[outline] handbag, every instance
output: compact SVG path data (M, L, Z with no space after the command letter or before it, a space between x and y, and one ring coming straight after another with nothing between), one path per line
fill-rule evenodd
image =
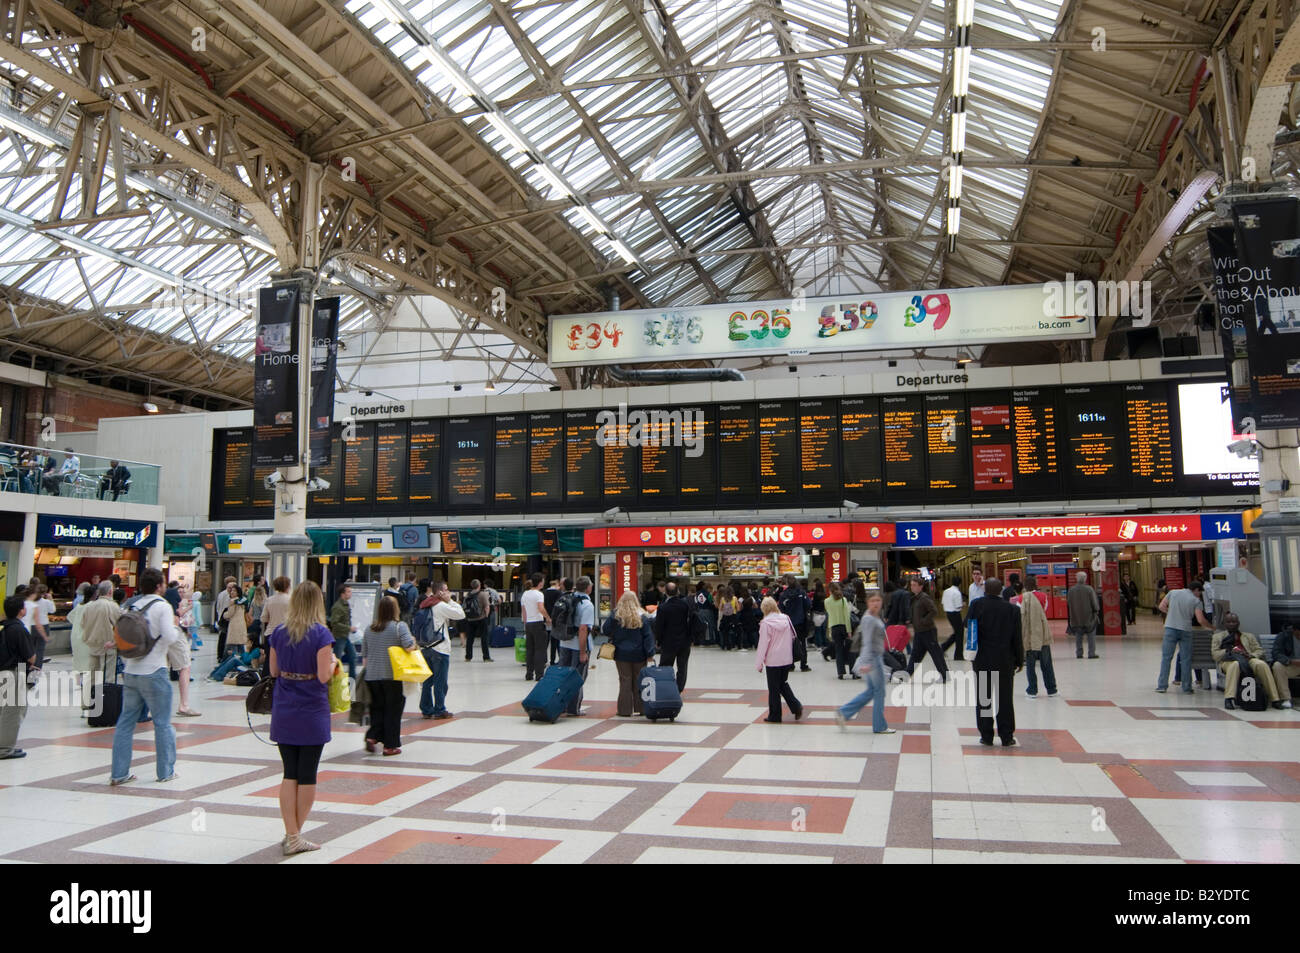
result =
M349 711L352 706L351 687L350 682L342 666L337 664L328 684L328 693L330 712L334 714Z
M411 652L399 646L389 646L388 651L394 679L400 682L410 682L421 683L432 676L432 671L420 652Z
M607 642L602 644L598 652L598 658L604 660L614 660L615 654L615 645L611 642Z
M268 715L272 713L273 697L275 678L260 679L250 690L245 701L246 712L250 714L261 714Z

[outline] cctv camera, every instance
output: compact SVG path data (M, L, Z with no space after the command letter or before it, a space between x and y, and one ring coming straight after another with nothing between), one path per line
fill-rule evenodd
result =
M283 482L283 476L278 469L266 475L264 479L264 486L268 489L273 489Z
M1233 442L1227 445L1227 449L1238 457L1247 458L1253 457L1258 455L1258 447L1254 440L1242 439Z
M614 520L621 512L621 507L616 506L603 512L602 516L607 520Z
M306 484L306 490L309 492L316 492L330 489L330 483L322 478L318 477L312 477Z
M841 505L844 509L851 510L855 510L860 507L861 504L850 500L844 499Z

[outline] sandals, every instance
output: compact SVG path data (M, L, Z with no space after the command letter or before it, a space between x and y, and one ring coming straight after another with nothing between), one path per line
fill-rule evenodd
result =
M369 753L374 753L376 750L378 742L368 739L364 739L364 748Z

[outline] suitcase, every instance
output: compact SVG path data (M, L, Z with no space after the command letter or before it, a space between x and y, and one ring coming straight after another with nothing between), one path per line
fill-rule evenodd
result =
M516 663L527 664L526 645L526 638L523 636L516 636L514 640L515 656Z
M86 721L89 726L98 728L115 726L121 713L123 702L123 686L115 681L91 686L91 712ZM102 710L97 714L92 713L101 705L102 699Z
M545 721L554 723L580 693L583 687L582 675L576 668L560 666L551 666L546 670L541 680L536 683L522 704L531 721Z
M490 648L503 648L512 647L515 643L515 632L507 626L499 625L492 628L489 635L489 644Z
M647 718L655 722L663 717L673 722L682 709L682 699L676 684L675 668L668 666L647 666L640 672L639 685L643 710Z

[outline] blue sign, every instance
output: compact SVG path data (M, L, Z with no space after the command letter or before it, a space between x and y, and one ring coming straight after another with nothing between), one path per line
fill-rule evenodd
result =
M896 546L921 548L930 547L932 543L932 524L927 521L922 522L900 522L896 524Z
M37 545L59 545L116 548L152 547L156 545L157 529L156 522L59 516L38 514L36 533Z
M339 538L339 552L355 552L355 535L341 534Z
M1242 517L1241 513L1231 514L1204 514L1200 516L1202 539L1207 540L1230 539L1240 539L1245 537Z

